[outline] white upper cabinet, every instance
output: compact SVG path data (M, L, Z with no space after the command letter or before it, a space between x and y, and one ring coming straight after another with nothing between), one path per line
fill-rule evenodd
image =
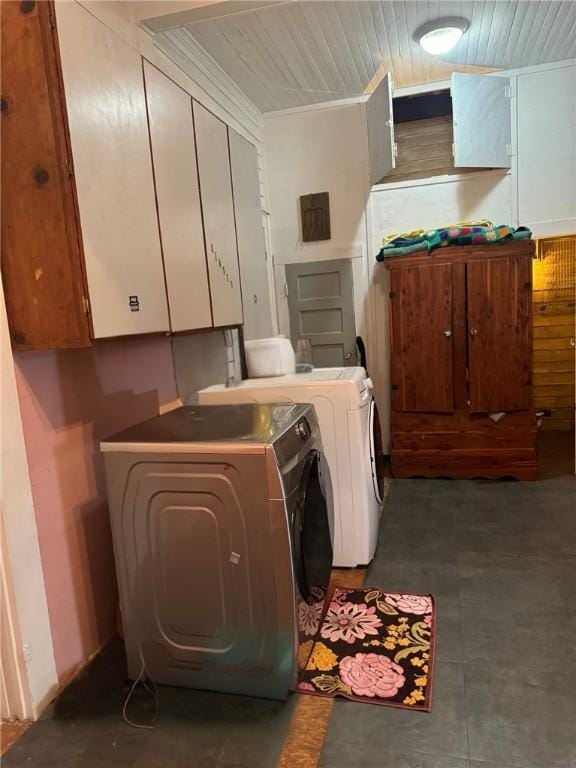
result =
M194 100L193 105L200 185L212 303L213 322L215 327L238 325L243 322L242 304L231 178L227 130L226 125Z
M394 135L392 97L392 82L390 73L387 73L373 92L366 103L366 119L367 123L370 179L371 187L376 184L395 167Z
M459 167L478 167L507 168L511 167L511 130L510 79L503 77L454 73L451 87L454 135L454 166Z
M272 326L265 239L261 207L257 149L232 129L228 129L233 192L244 312L244 338L248 340L272 336Z
M144 68L151 143L170 317L172 331L181 331L211 327L212 321L199 187L191 97L155 67L145 61Z
M58 33L88 285L95 338L169 331L169 322L156 209L141 58L138 53L76 2L58 2L56 6Z

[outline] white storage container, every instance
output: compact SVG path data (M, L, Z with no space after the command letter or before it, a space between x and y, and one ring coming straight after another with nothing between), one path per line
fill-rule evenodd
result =
M284 336L246 341L245 346L246 359L249 378L256 378L281 376L295 373L295 354L290 340Z

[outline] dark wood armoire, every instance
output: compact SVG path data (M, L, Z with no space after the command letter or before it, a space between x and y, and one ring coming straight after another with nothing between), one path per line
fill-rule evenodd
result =
M536 469L535 447L536 421L532 403L532 276L533 241L525 240L478 246L454 246L395 258L388 261L391 353L391 456L393 476L403 478L413 476L469 478L473 477L535 479Z

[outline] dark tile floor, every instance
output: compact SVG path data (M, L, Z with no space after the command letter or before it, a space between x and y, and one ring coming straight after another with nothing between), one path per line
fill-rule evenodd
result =
M3 768L169 768L275 768L297 698L293 697L286 703L166 687L160 687L160 715L154 730L134 729L122 720L122 704L128 691L122 643L118 640L109 645L80 677L69 686L38 722L33 725L2 758ZM149 723L154 714L153 699L144 691L139 689L129 708L130 719L139 723Z
M431 592L436 596L438 615L437 660L431 714L366 706L336 700L320 760L320 768L574 768L576 763L576 480L568 474L574 467L569 442L558 462L558 441L544 436L551 441L550 462L543 461L541 479L534 483L431 480L393 481L382 523L378 555L367 573L366 584L393 590Z
M550 436L549 463L543 462L542 479L534 483L431 480L393 481L382 522L380 546L365 583L393 590L432 592L437 599L438 637L432 713L428 714L336 700L333 708L319 768L574 768L576 764L576 486L569 446ZM122 648L118 642L110 646L3 758L3 768L99 768L275 768L297 697L285 704L169 688L160 689L160 718L154 731L132 729L121 720L121 705L126 693ZM146 721L152 714L150 698L140 690L129 712L134 719Z

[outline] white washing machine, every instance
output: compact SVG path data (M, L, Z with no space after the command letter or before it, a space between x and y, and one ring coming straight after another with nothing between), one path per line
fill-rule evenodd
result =
M334 553L334 567L354 567L369 563L374 555L377 542L381 499L376 471L374 444L374 404L371 381L362 367L316 369L312 372L271 378L243 380L239 386L227 388L221 384L201 390L198 394L200 404L247 403L309 403L314 405L318 416L325 458L328 464L333 489Z

